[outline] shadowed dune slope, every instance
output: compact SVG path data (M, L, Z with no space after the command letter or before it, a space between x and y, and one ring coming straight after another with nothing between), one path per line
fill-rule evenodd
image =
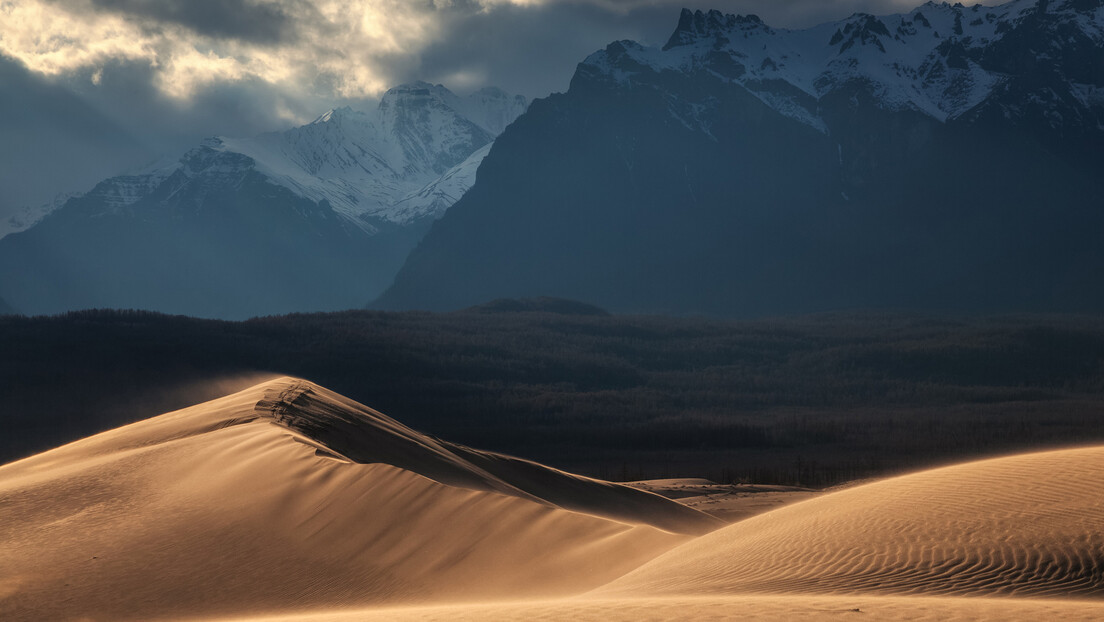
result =
M1104 446L1019 455L931 470L848 489L764 514L707 535L671 551L595 592L596 597L626 596L791 593L907 594L1100 598L1104 590Z
M511 495L564 508L634 523L644 522L671 532L699 535L723 526L723 522L706 514L632 487L570 474L526 460L474 449L425 436L372 409L305 381L292 381L279 393L271 392L268 398L258 405L259 410L270 412L279 423L323 444L330 450L351 461L363 463L381 462L413 471L444 484Z
M713 520L662 498L500 456L458 448L425 437L384 416L304 381L284 378L230 396L110 431L0 468L0 619L127 619L271 613L401 603L554 596L581 592L602 584L690 538L673 531L700 532ZM631 501L625 508L605 500L607 494Z

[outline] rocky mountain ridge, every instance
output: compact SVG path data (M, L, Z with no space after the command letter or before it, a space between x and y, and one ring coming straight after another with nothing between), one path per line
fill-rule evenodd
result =
M878 17L862 14L805 30L772 29L756 17L685 11L663 49L617 41L580 62L568 92L537 101L497 142L474 187L429 232L378 303L383 308L453 309L500 297L554 296L584 300L614 311L752 315L872 307L948 310L1092 310L1104 307L1091 273L1104 268L1100 171L1104 166L1104 11L1099 0L1014 1L995 7L926 4L906 14Z
M474 182L475 172L498 132L526 108L526 100L489 87L462 98L442 86L419 82L389 89L374 111L331 110L307 125L246 139L219 137L208 139L173 162L157 164L136 173L108 178L86 193L68 198L25 231L0 238L0 289L16 308L34 314L94 307L136 308L209 317L236 318L262 314L361 307L388 284L406 255L428 227ZM298 293L286 284L289 278L304 284Z

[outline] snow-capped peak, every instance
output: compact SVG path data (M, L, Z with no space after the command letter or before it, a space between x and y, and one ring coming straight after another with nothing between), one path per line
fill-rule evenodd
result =
M24 206L0 222L0 239L12 233L23 231L35 225L70 199L81 194L73 192L58 193L51 202L35 206Z
M416 82L391 88L373 110L356 110L346 106L329 110L306 125L249 138L211 137L175 161L161 163L141 171L106 179L86 194L108 210L120 210L157 191L169 194L188 184L215 185L237 184L248 174L257 173L311 201L326 201L336 212L369 233L386 223L402 224L439 215L474 182L474 172L497 133L523 111L528 102L495 89L483 89L467 97L459 97L441 85ZM57 206L45 206L40 210L30 210L0 227L0 233L26 228Z
M590 56L579 69L582 78L632 83L640 73L672 71L703 74L742 85L778 111L826 132L816 103L828 94L855 82L864 83L882 107L893 110L910 109L943 121L962 116L1008 86L1018 73L1037 70L1014 65L1022 60L1008 50L1025 48L1072 86L1066 100L1095 101L1104 86L1104 74L1094 55L1104 44L1104 9L1102 0L1015 0L999 6L965 5L929 2L905 14L882 16L858 13L839 21L800 30L773 29L756 17L683 10L674 33L661 50L622 41Z
M331 109L321 115L311 122L309 125L328 123L333 122L348 114L353 114L353 111L349 106L339 108Z
M716 10L711 10L707 12L694 11L684 8L681 12L678 25L666 44L662 49L666 50L683 45L692 45L704 39L710 39L718 42L724 39L734 30L748 30L763 29L769 33L774 32L755 15L738 15L724 14Z

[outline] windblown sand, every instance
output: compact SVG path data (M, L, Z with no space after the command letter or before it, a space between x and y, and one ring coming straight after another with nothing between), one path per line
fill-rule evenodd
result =
M307 620L660 620L665 619L1104 620L1104 447L1027 454L926 471L817 496L728 526L703 513L646 491L575 476L519 459L484 452L426 437L383 415L308 382L284 377L231 396L127 426L0 468L0 620L256 619ZM651 482L640 488L689 490L687 482Z
M605 594L853 593L988 596L1104 597L1104 448L1098 447L1014 456L931 470L836 492L747 520L702 537L660 557L599 590Z
M522 463L524 482L494 475L398 423L310 384L285 378L231 396L101 434L0 468L0 620L128 619L289 610L399 602L478 599L577 593L604 583L692 537L648 525L654 513L669 530L679 515L698 534L715 520L661 497ZM378 450L406 468L381 463L359 464L278 422L300 415L322 425L338 414L367 431L356 448L362 455ZM641 520L632 522L601 517L603 498L629 495ZM573 492L568 500L594 513L566 510L522 489L536 487L529 481ZM499 457L500 472L512 466L510 458ZM295 400L308 402L309 411L295 410ZM453 481L449 486L421 473Z

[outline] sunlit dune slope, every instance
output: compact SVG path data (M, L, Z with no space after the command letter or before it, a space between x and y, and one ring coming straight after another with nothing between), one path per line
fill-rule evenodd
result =
M317 622L434 620L492 622L514 620L628 621L647 620L707 620L790 621L794 620L965 621L1104 621L1104 447L1020 455L936 469L843 490L769 512L703 536L674 549L588 594L560 599L328 611L269 619L264 622ZM671 482L649 482L654 487Z
M457 447L428 438L380 414L309 383L285 377L227 397L110 431L0 468L0 619L142 619L309 610L397 603L556 595L584 591L606 582L713 526L715 520L655 495L562 473L526 462Z
M1030 454L983 461L927 471L848 489L764 514L719 530L671 551L595 592L599 597L774 593L929 594L933 595L1083 597L1104 597L1104 446Z

